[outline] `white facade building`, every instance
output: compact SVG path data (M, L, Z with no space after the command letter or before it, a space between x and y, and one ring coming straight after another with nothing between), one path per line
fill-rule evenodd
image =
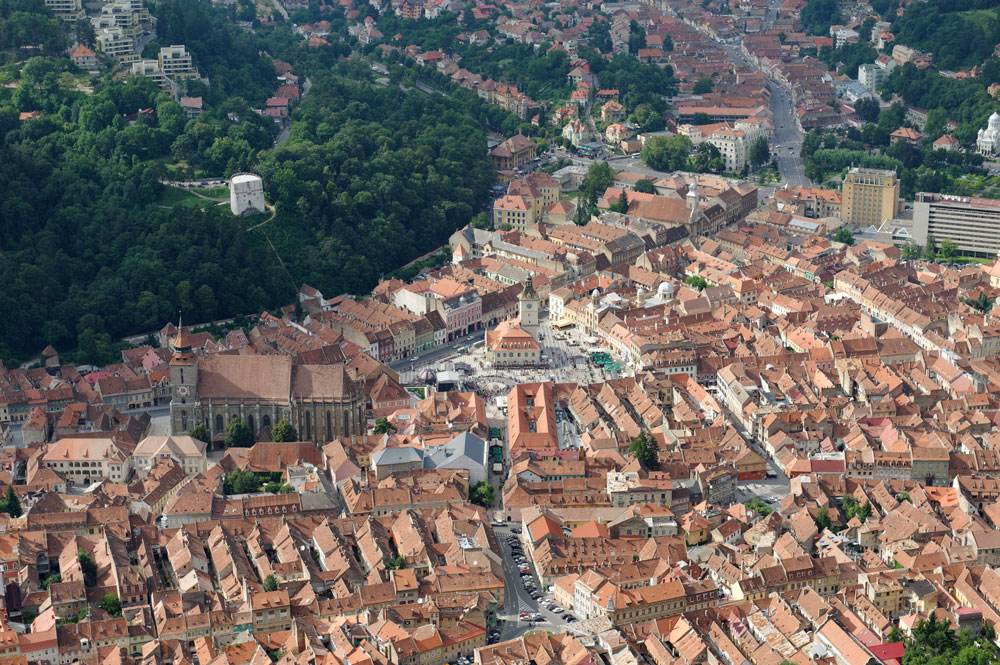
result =
M769 141L769 130L762 124L751 122L737 122L732 129L726 128L716 130L706 140L718 149L725 164L726 170L730 172L740 172L747 164L751 148L758 139L763 138Z
M131 36L124 34L119 27L101 29L97 34L96 39L98 50L110 57L123 64L128 64L139 60L140 56L135 50L135 41Z
M147 475L150 469L162 458L170 458L175 460L187 474L191 475L205 471L207 467L206 443L190 436L182 435L175 436L148 436L139 443L133 453L133 461L136 472L142 476Z
M995 112L988 118L988 125L986 129L980 129L977 136L977 152L983 155L992 156L1000 154L1000 113Z
M886 70L873 63L864 63L859 68L858 79L859 83L869 90L875 90L883 83L887 75Z
M238 174L231 178L230 187L231 209L234 215L254 214L263 212L267 209L263 191L263 183L260 176L249 174Z
M188 53L184 45L172 45L167 47L163 47L159 50L158 61L159 66L165 75L173 79L194 78L198 77L198 71L194 68L191 54Z

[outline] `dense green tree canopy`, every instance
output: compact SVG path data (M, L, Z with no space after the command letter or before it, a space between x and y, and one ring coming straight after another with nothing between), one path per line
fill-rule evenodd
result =
M0 50L20 54L25 47L41 45L45 54L56 54L66 47L67 42L62 21L54 17L52 13L45 5L43 0L0 0Z
M0 512L6 512L11 518L16 518L21 516L23 512L19 498L13 489L13 485L9 485L3 498L0 502Z
M298 435L295 429L287 419L282 419L277 421L271 431L271 440L275 442L293 442L298 440Z
M495 499L495 489L487 480L481 480L470 488L470 500L473 504L485 507L491 506Z
M629 453L635 459L644 467L649 470L655 470L659 466L658 457L658 447L655 439L646 431L642 430L637 438L633 440L629 447Z
M203 424L198 424L188 432L188 435L206 443L211 443L211 436L207 427Z
M935 66L941 69L957 69L968 68L981 63L993 53L994 46L1000 39L1000 23L996 11L996 2L992 0L928 0L910 7L893 22L892 29L898 43L908 45L933 54Z
M225 442L225 447L249 447L253 445L254 441L254 435L246 423L241 418L237 417L230 420L226 427Z
M691 142L685 135L669 136L655 136L644 145L641 152L641 158L646 165L653 169L663 171L670 171L682 169L686 163L691 150Z
M837 0L808 0L800 15L800 19L810 34L817 35L828 35L830 26L842 22L837 5Z
M312 91L302 106L289 143L265 154L260 164L268 197L277 206L278 216L268 227L270 236L292 273L324 290L361 292L371 288L380 275L437 246L486 204L495 174L486 152L483 128L462 105L476 106L480 101L461 94L450 99L413 90L406 92L342 80L336 76L316 75Z
M122 617L122 608L120 600L116 594L112 593L107 593L99 603L99 606L113 618Z
M377 435L394 433L396 429L395 425L390 422L386 417L380 417L375 422L373 434Z

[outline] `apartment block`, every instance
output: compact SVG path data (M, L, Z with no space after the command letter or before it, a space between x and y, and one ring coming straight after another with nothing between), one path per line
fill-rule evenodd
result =
M894 171L859 168L851 168L845 177L842 187L842 219L847 223L863 226L878 224L895 217L898 209L899 195L899 179Z
M769 132L763 124L755 122L736 122L733 128L720 128L712 133L706 140L719 150L724 161L727 171L734 172L740 171L747 165L752 147L761 137L768 141Z
M83 20L86 16L81 0L45 0L45 5L54 13L56 17L69 21Z
M135 43L133 38L125 33L119 28L105 28L97 33L97 43L98 49L107 56L123 64L129 64L137 61L141 58L135 51Z
M156 60L148 59L142 59L132 63L132 72L134 75L141 76L152 79L157 85L163 89L169 89L170 82Z
M186 50L185 45L173 45L161 48L158 57L158 61L159 67L168 78L175 79L194 78L198 76L198 72L193 66L192 57Z
M874 91L884 82L889 72L885 68L881 67L874 63L867 63L860 65L858 72L858 80L866 89Z
M995 255L1000 251L1000 200L955 196L921 192L915 196L913 223L913 238L917 244L926 245L928 236L932 235L939 243L945 239L955 242L961 252Z

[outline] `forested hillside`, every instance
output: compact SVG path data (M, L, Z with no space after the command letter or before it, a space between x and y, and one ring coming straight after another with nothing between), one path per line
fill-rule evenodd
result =
M927 0L926 2L910 4L903 15L893 22L892 29L898 43L914 47L933 55L934 66L939 69L968 69L982 62L992 54L995 46L1000 40L1000 22L996 0Z
M4 358L21 357L51 343L62 349L73 348L79 340L100 337L106 345L114 337L157 328L183 308L195 319L259 309L287 299L292 286L271 268L273 260L261 243L244 237L238 220L225 209L210 206L205 211L160 206L161 185L156 182L162 169L153 159L167 153L189 123L179 105L165 97L146 79L130 85L117 84L84 99L62 98L55 91L33 90L42 118L19 123L17 110L6 106L0 116L0 176L5 186L0 206L0 312L0 353ZM156 116L130 125L122 116L152 106ZM253 114L244 107L245 118Z
M66 42L63 22L55 17L45 6L43 0L0 0L0 50L9 53L15 53L24 47L39 45L47 52L57 52L65 46Z
M148 79L95 80L92 95L75 85L77 72L68 59L35 57L12 68L17 85L0 89L0 176L5 184L0 210L0 355L6 361L28 357L50 343L64 351L80 347L82 361L113 361L114 339L158 328L182 310L194 321L270 309L289 302L297 285L305 280L332 292L369 289L385 273L437 246L485 204L495 175L486 153L484 122L508 125L508 115L462 90L450 89L451 98L400 89L397 74L388 86L372 82L367 64L345 60L351 49L343 43L305 50L287 25L250 32L228 22L223 10L192 0L168 0L158 5L158 34L150 49L164 43L185 43L210 86L194 81L190 92L206 94L207 111L194 120ZM265 228L249 230L222 205L177 205L177 190L158 184L163 177L220 176L258 166L279 216ZM276 125L253 111L277 86L270 55L290 60L314 84L296 117L290 142L272 151ZM33 0L0 0L0 46L12 54L36 37L61 48L65 38L41 3ZM20 122L19 112L40 111L41 118ZM282 268L264 234L266 230L286 265Z
M453 90L451 98L353 81L334 74L317 75L295 122L290 143L265 154L260 165L269 198L277 204L280 216L266 228L293 274L326 291L359 291L371 288L381 273L390 271L413 258L440 245L452 231L468 221L487 201L495 175L486 152L485 134L478 116L484 105L472 94Z

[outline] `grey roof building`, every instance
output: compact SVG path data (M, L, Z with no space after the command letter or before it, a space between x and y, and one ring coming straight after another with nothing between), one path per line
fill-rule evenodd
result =
M463 432L447 443L424 450L423 468L464 469L469 470L469 483L473 484L486 479L488 459L488 447L483 439L467 432Z

